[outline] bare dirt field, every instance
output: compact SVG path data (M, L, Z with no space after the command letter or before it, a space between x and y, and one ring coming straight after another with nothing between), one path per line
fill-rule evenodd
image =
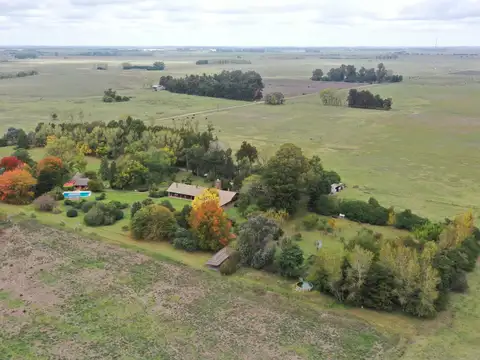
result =
M41 226L34 222L6 229L0 235L0 356L4 359L247 359L384 359L393 349L392 339L382 334L355 318L315 309L301 302L299 296L286 297L238 280L225 278L220 279L218 274L195 270L176 264L155 260L145 255L70 233Z
M266 78L264 81L265 87L264 94L275 92L282 92L286 97L290 97L308 94L317 93L327 88L340 89L346 89L358 86L359 84L346 83L342 82L333 82L313 81L309 79L284 79L286 78L270 79Z

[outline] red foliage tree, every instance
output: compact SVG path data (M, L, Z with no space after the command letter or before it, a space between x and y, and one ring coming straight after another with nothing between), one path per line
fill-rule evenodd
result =
M57 157L52 156L48 156L43 159L38 163L37 168L37 174L41 174L39 173L43 171L48 171L52 172L53 171L57 171L61 169L63 169L63 163L61 159Z
M6 171L10 171L15 169L20 168L23 166L23 162L16 157L14 156L9 156L7 157L3 157L0 161L0 168L4 168Z
M203 250L208 250L217 251L227 245L232 236L230 232L231 228L231 223L224 211L219 205L218 201L208 199L198 204L191 212L189 222L193 231L199 239L199 247Z
M26 204L31 202L34 194L32 190L33 187L36 183L36 181L28 171L18 168L11 171L7 171L0 176L0 199L6 203L15 204Z

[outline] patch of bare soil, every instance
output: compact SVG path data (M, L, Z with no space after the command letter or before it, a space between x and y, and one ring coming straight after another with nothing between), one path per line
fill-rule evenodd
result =
M312 308L297 299L266 291L259 291L246 282L188 268L184 266L156 261L146 256L71 233L40 226L29 228L14 226L0 235L0 288L17 302L12 307L10 299L0 301L0 344L16 358L32 358L32 353L50 359L150 359L163 358L183 360L198 359L234 359L249 360L290 359L374 359L391 346L385 338L367 325L357 320ZM357 349L344 342L360 333L369 335L371 342Z
M309 79L268 79L264 79L265 88L263 92L266 94L274 92L281 92L287 97L291 97L316 93L328 88L337 89L346 89L359 86L360 84L340 82L333 82L313 81Z

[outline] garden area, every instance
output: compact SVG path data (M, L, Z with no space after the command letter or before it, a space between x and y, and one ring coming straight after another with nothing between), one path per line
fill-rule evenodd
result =
M300 278L306 279L312 289L328 295L338 303L386 311L399 311L418 317L433 317L447 306L451 292L465 292L468 288L466 273L474 270L480 251L480 230L474 226L472 213L467 211L452 219L434 222L411 211L385 207L372 197L367 202L338 197L332 189L341 184L341 175L324 167L319 156L308 157L295 144L284 144L269 159L259 159L257 148L245 141L236 152L222 148L212 126L200 132L193 122L182 123L182 127L146 126L141 120L128 119L106 123L60 124L38 124L34 132L27 133L21 129L9 128L2 138L3 151L13 151L0 159L0 208L7 213L76 232L84 232L123 245L150 251L199 269L206 269L205 264L223 251L227 255L213 266L223 275L232 275L241 269L238 276L250 278L255 273L269 274L260 281L273 277L285 284L294 284ZM171 196L170 186L193 189L195 193L180 194L180 198Z

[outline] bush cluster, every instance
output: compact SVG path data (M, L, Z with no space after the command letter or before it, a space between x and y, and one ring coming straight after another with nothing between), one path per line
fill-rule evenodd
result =
M46 194L44 194L34 200L33 204L36 210L47 212L52 212L56 206L56 202L53 196Z
M93 203L93 207L90 207L90 203L88 203L90 208L84 217L84 221L86 225L91 226L113 225L117 221L123 219L124 215L123 211L116 206L112 202L108 204L99 203Z

